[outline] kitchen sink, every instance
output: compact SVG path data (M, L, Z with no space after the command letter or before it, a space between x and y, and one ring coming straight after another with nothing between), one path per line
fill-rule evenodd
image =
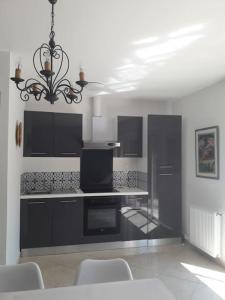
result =
M74 190L33 190L25 193L25 194L30 195L36 195L51 194L64 194L77 193L77 190L73 189Z
M37 195L41 194L39 195L44 194L50 194L53 192L49 190L44 190L40 191L36 190L31 190L33 191L26 192L26 194L31 195Z

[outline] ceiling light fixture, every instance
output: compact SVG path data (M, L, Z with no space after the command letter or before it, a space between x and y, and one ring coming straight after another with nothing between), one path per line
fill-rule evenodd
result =
M69 70L70 63L67 53L63 50L61 46L55 43L54 18L54 7L57 1L58 0L48 0L52 6L51 15L51 28L49 37L50 39L48 44L44 43L34 52L33 59L33 66L40 79L29 78L26 82L21 76L21 65L19 63L15 71L15 77L11 78L15 83L20 92L20 99L27 102L32 94L37 102L43 97L53 105L58 100L60 95L62 95L68 104L75 103L80 103L82 100L82 92L85 86L89 83L85 79L83 68L80 69L79 80L75 82L80 88L75 88L68 79L65 78ZM24 88L20 84L25 81ZM58 66L54 66L56 62Z

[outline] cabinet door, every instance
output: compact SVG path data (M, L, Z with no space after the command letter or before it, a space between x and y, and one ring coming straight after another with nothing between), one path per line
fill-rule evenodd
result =
M143 118L141 117L123 116L119 116L118 119L118 140L121 144L121 146L118 152L119 152L119 156L126 157L141 157L142 155L142 136Z
M124 196L122 203L121 216L121 224L122 230L123 240L127 241L138 240L144 240L148 238L148 227L149 223L148 206L148 197L146 196L139 195L137 196Z
M39 157L48 156L52 156L53 152L53 113L41 112L25 111L24 114L24 156L34 156Z
M79 244L81 243L83 227L83 202L81 198L66 198L54 200L52 211L53 216L52 221L52 231L53 245L68 245Z
M51 246L51 214L50 201L46 199L36 199L34 200L21 200L21 248L27 248L42 247Z
M62 157L67 157L80 156L81 149L82 143L82 114L70 114L58 113L54 115L54 148L55 156Z
M158 227L152 233L152 238L180 237L181 233L181 116L158 116L150 115L148 123L149 139L148 141L149 145L148 150L149 148L149 187L151 187L151 196L152 216L158 224Z

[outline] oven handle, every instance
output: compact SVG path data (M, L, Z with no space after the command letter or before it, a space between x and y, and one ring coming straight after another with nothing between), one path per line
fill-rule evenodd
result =
M126 212L131 211L142 211L142 209L140 208L130 208L126 210ZM123 212L122 208L120 211L121 212Z

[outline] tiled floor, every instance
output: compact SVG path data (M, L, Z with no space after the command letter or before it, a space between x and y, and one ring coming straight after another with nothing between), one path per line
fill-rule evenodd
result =
M83 259L88 258L105 259L119 257L126 259L129 263L135 279L157 277L161 279L164 283L172 292L178 300L185 300L189 299L196 300L214 300L225 299L225 269L215 263L188 245L169 245L152 248L136 248L112 250L80 253L60 255L43 256L22 258L21 262L33 261L38 263L42 271L46 287L59 287L72 285L75 277L75 273L79 264Z

